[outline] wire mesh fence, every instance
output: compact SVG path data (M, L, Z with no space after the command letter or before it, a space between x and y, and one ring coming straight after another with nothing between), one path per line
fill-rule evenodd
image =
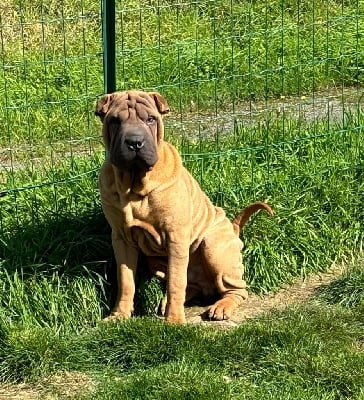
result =
M96 168L95 154L98 143L92 111L95 97L103 91L100 5L98 2L80 1L75 2L67 1L58 2L52 1L4 1L0 7L0 93L0 114L1 128L0 141L0 188L1 195L0 230L7 231L34 223L56 215L61 211L77 212L78 182ZM90 196L91 203L95 196Z
M271 185L275 185L281 174L290 169L290 154L301 153L303 163L307 157L321 159L315 147L322 137L353 143L342 169L362 164L362 148L358 139L363 127L362 103L362 85L364 77L363 24L364 1L358 0L268 0L264 1L212 0L183 1L163 0L116 1L116 87L121 90L131 88L158 90L168 99L173 113L166 121L166 134L180 149L187 165L217 202L237 207L242 198L269 197ZM94 101L104 91L101 7L100 1L24 1L5 0L0 7L0 231L5 235L28 224L37 224L62 214L76 215L97 206L97 174L103 155L99 124L93 116ZM313 173L325 173L327 167L318 163ZM238 183L234 189L227 187L226 176ZM308 143L313 149L309 156L301 143Z

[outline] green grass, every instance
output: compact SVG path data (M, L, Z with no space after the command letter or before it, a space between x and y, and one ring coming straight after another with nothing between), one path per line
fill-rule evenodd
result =
M140 12L139 1L129 2L122 20L123 24L119 31L121 54L118 65L122 73L122 86L127 87L152 87L161 86L173 103L179 101L185 108L192 99L199 108L222 106L235 101L293 94L299 94L340 82L349 85L362 81L362 55L359 50L358 40L362 32L357 30L357 22L362 18L363 2L347 2L344 7L340 1L328 1L322 2L306 1L302 2L273 0L268 2L231 2L223 1L204 1L176 6L172 1L161 1L159 10L152 3Z
M109 232L97 200L97 171L93 171L99 159L88 161L76 160L75 165L82 175L73 182L77 191L64 184L11 193L0 199L4 233L0 241L0 381L26 383L42 395L53 390L47 382L66 371L85 374L85 381L96 384L74 394L73 398L170 398L263 399L286 398L314 399L363 398L363 329L362 262L319 294L320 303L315 302L266 315L226 332L210 328L170 326L154 318L137 318L122 324L100 324L100 319L108 312L110 293L105 274L109 253ZM213 201L224 206L230 217L251 200L264 199L271 203L277 213L273 219L260 214L244 229L246 277L252 291L262 292L273 290L297 276L326 269L331 263L356 254L362 245L363 233L362 225L363 173L361 136L362 114L347 119L344 126L328 131L324 122L313 125L309 122L286 119L273 120L269 126L237 126L233 132L201 141L174 138L183 153L186 165L198 179ZM159 285L152 281L138 292L137 307L151 314L160 295ZM71 175L67 166L58 172L57 180L68 179ZM21 182L25 171L17 171L13 177ZM27 213L35 204L37 208L32 216ZM53 211L56 203L59 213Z
M340 278L325 286L321 289L320 298L330 304L338 304L345 307L353 307L364 303L364 268L361 262L356 263L343 274Z
M198 109L213 109L246 100L253 100L305 94L324 88L357 85L363 82L363 53L360 49L363 32L362 16L364 11L364 1L317 1L305 0L300 2L275 0L264 2L203 1L179 4L166 0L144 4L135 0L117 5L117 85L118 89L133 88L158 88L167 96L173 110L189 110L192 101ZM41 147L43 153L50 152L49 144L68 141L74 144L87 138L98 136L98 129L92 114L95 98L103 92L100 1L88 0L77 2L66 0L60 4L50 1L23 1L5 0L0 19L0 63L2 70L0 77L0 120L4 130L0 138L0 145L15 147L24 144Z
M109 279L110 233L100 208L97 185L98 171L104 157L100 136L100 122L93 116L94 100L103 90L99 1L84 0L80 2L18 1L5 0L0 9L0 123L2 127L0 143L0 382L27 383L45 397L48 382L65 371L82 373L97 384L92 389L73 392L73 398L290 399L363 399L363 278L361 262L323 290L316 301L259 317L230 331L190 326L170 326L154 318L137 318L122 324L101 324L100 319L108 313L112 294ZM363 1L278 1L255 2L206 1L178 4L167 1L141 3L135 0L117 4L118 88L158 88L167 98L174 113L166 121L166 135L182 153L185 164L214 202L224 207L230 217L251 201L267 200L275 210L275 218L257 214L244 230L246 278L251 291L261 293L272 291L295 278L326 269L333 263L358 254L363 242L364 163L362 139L364 116L360 104L363 79L362 25ZM136 302L138 313L152 315L162 292L157 280L143 280L140 285ZM355 85L347 97L346 86Z
M101 324L85 332L67 335L48 328L39 329L22 327L2 328L1 335L3 356L0 365L0 374L3 378L40 384L49 376L66 371L84 373L96 383L96 387L90 394L87 390L72 398L138 398L215 399L270 399L282 397L292 399L329 399L344 398L361 399L363 395L364 359L362 350L363 342L363 307L348 309L311 303L301 307L295 307L265 315L229 331L193 326L177 326L169 325L155 319L137 318L121 324Z

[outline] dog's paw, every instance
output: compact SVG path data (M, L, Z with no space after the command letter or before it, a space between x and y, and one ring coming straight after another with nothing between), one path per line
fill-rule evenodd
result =
M228 320L237 306L237 303L232 299L228 297L218 300L213 306L212 305L208 311L208 316L210 319L219 321L224 320Z
M104 322L115 322L125 320L130 318L131 317L131 313L118 312L114 311L110 313L111 314L103 319Z
M184 324L186 323L186 319L184 315L180 315L178 316L174 315L172 316L170 315L165 318L165 319L168 323L179 324Z
M183 303L181 304L172 304L167 302L165 310L165 320L169 323L179 324L183 324L187 322L186 321Z
M182 324L186 323L185 312L184 314L184 309L180 310L175 310L173 311L167 308L165 318L165 320L169 323L178 324Z

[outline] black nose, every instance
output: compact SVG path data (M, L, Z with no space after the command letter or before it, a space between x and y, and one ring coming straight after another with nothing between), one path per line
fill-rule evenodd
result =
M144 139L142 136L134 135L135 136L130 136L125 139L125 143L130 150L138 152L138 151L142 149L145 143Z

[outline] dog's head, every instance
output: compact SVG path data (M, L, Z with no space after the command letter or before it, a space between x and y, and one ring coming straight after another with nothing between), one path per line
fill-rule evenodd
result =
M97 102L95 113L100 118L103 123L103 138L111 163L122 170L129 171L133 169L137 169L141 171L146 171L151 170L158 160L158 147L163 140L164 127L163 129L162 115L168 113L169 109L167 102L158 92L146 92L130 90L131 91L116 92L105 95Z

